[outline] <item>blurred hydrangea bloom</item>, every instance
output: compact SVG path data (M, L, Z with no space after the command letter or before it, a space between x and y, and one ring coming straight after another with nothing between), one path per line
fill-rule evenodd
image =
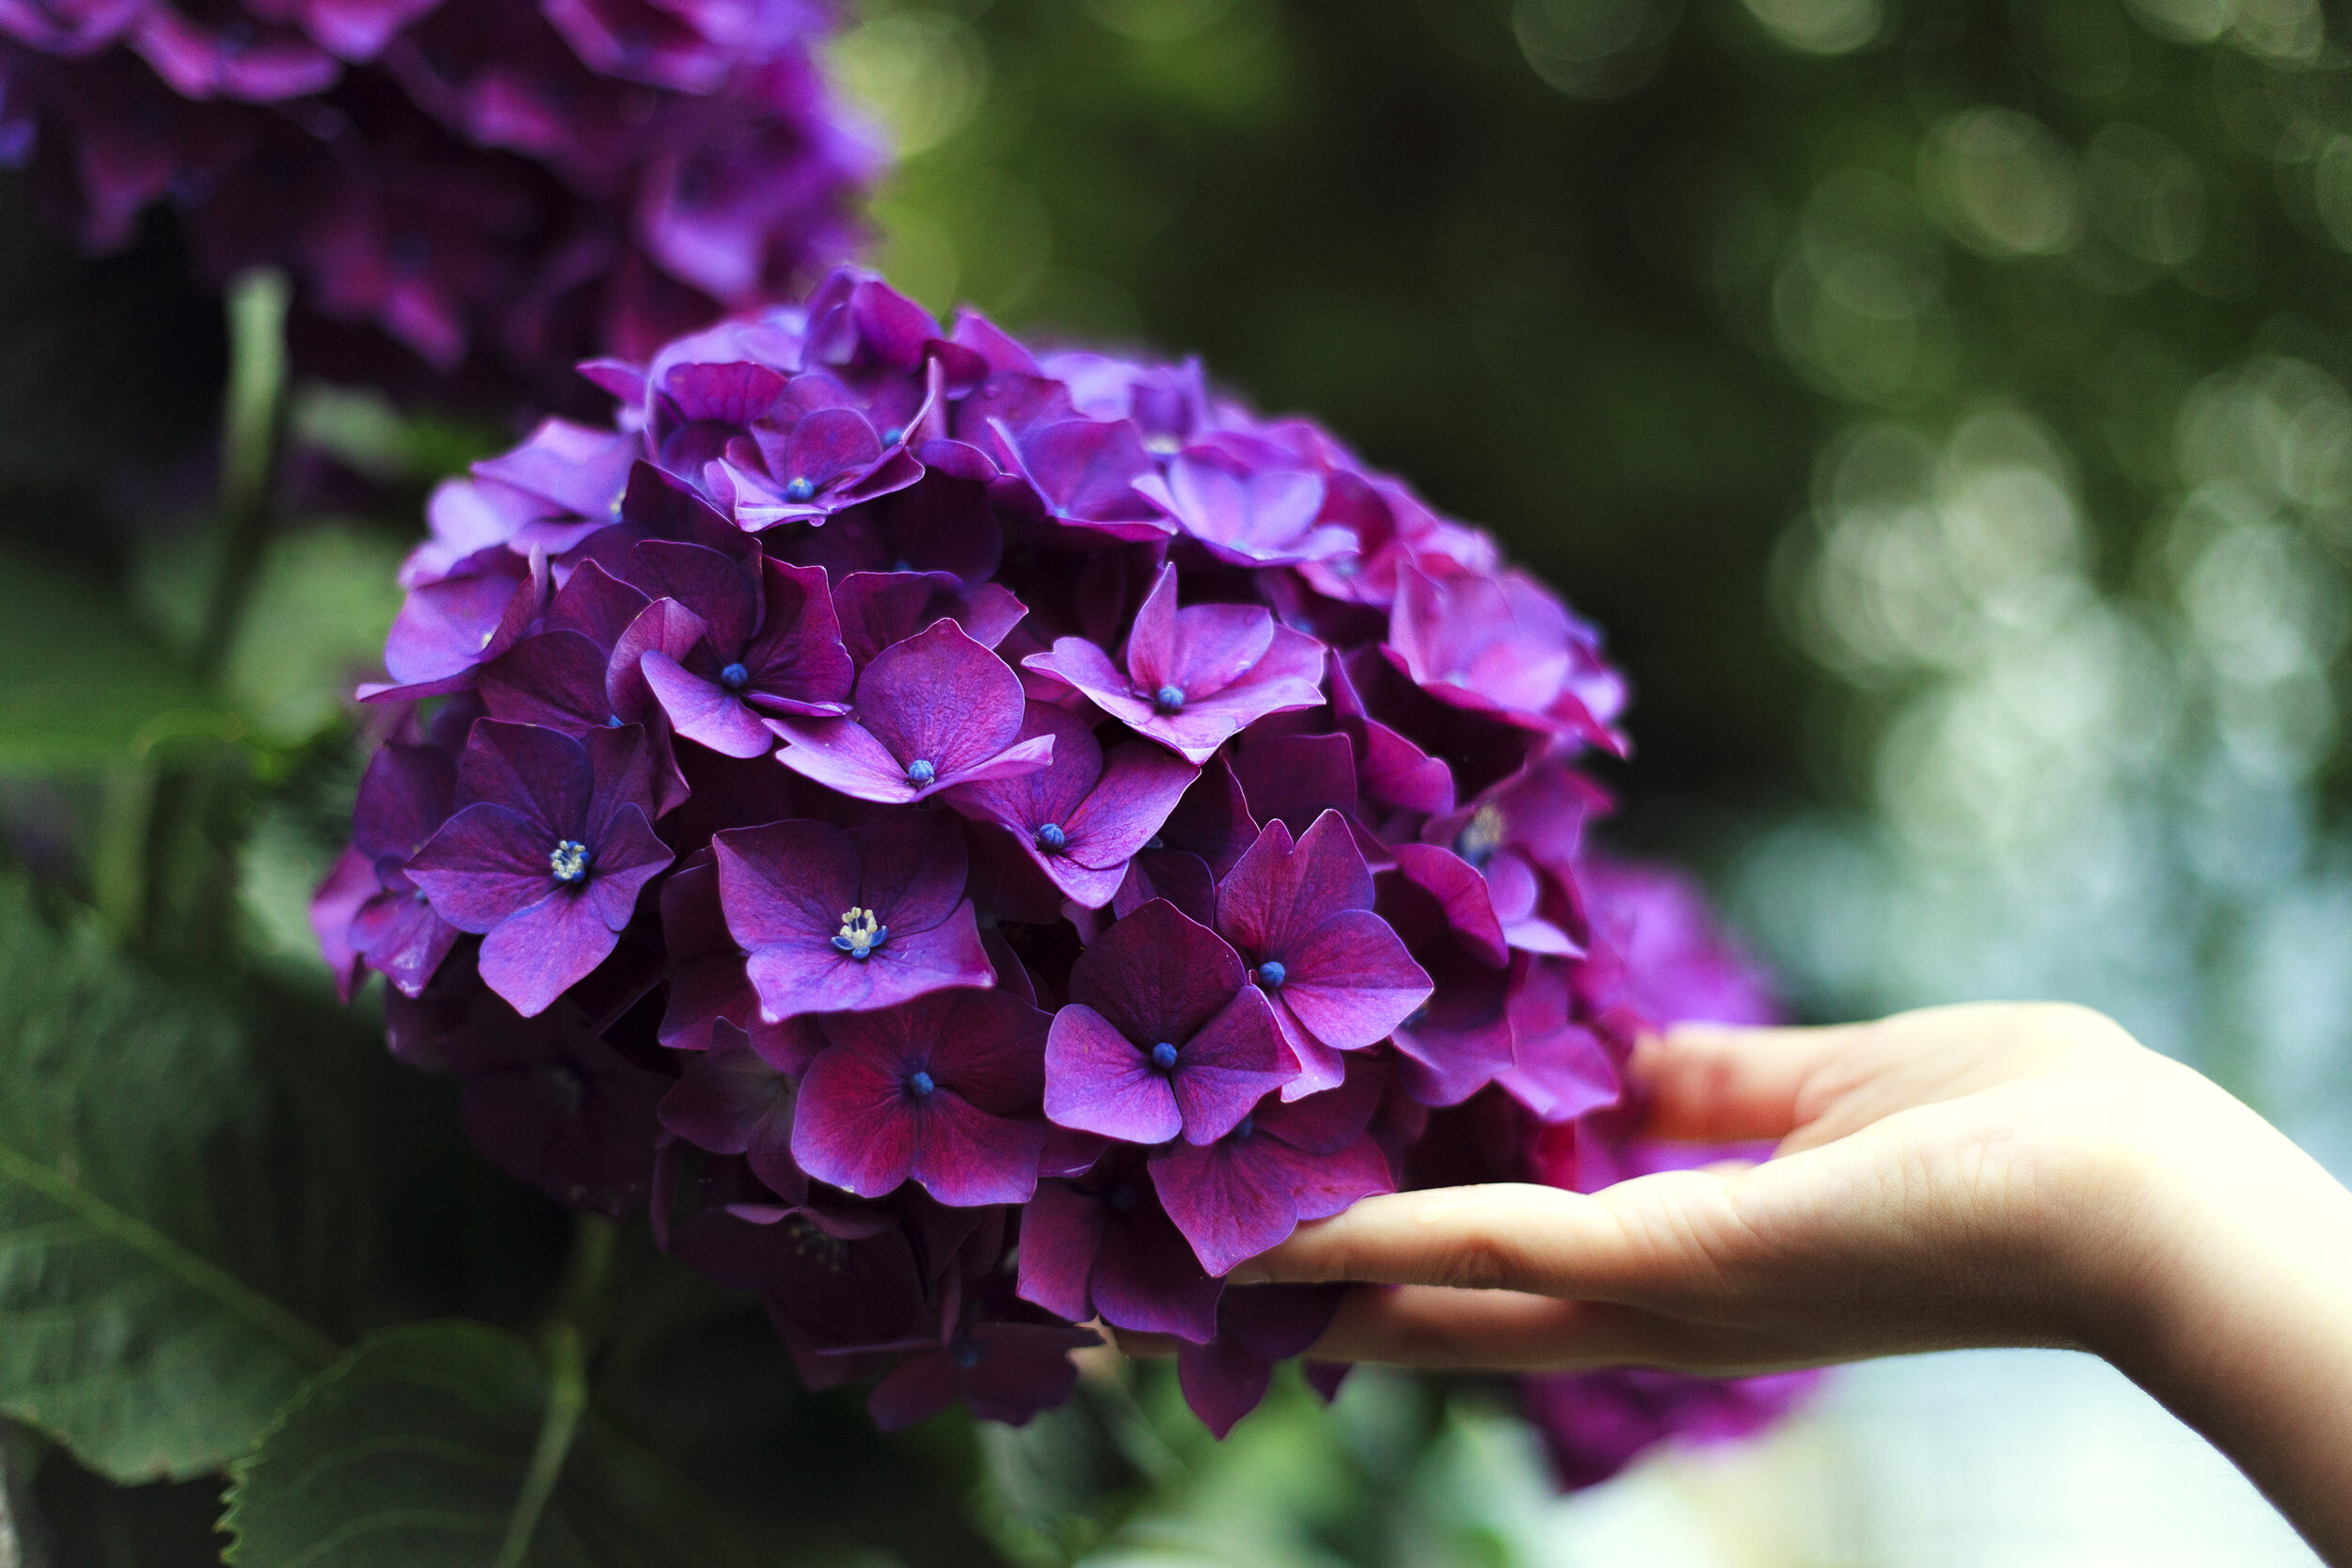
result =
M811 53L834 22L823 0L0 0L0 164L30 167L40 190L90 250L126 245L147 207L167 201L184 214L199 263L215 280L255 263L287 269L318 317L380 330L441 372L485 346L525 375L557 373L585 352L644 356L680 332L803 288L856 242L855 203L882 161L879 141L834 98ZM326 335L329 354L367 347Z
M608 429L557 421L437 494L373 702L398 716L314 915L345 985L384 973L396 1053L467 1080L467 1123L492 1161L572 1204L650 1214L661 1243L722 1282L758 1291L813 1386L874 1376L877 1420L912 1422L953 1402L1016 1422L1066 1396L1088 1323L1177 1336L1184 1394L1222 1434L1329 1323L1335 1289L1226 1287L1233 1265L1362 1196L1405 1186L1508 1178L1583 1186L1668 1156L1634 1141L1619 1072L1636 1030L1681 1016L1766 1017L1768 995L1679 878L1594 860L1583 829L1608 803L1581 764L1621 748L1625 687L1592 630L1474 530L1443 518L1306 420L1266 420L1209 391L1198 366L1034 353L969 312L946 330L874 277L839 270L806 301L583 369L621 404ZM1648 1373L1639 1385L1537 1383L1533 1397L1569 1451L1634 1449L1771 1395Z

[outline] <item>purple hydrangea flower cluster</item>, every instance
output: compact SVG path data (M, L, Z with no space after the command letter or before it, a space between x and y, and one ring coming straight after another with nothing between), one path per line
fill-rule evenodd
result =
M811 53L834 24L830 0L0 0L0 166L30 166L40 189L89 249L125 245L149 206L167 201L185 214L198 261L215 280L255 263L287 269L318 316L378 329L441 372L485 341L523 373L560 372L585 352L646 356L675 335L805 286L857 241L856 200L882 163L879 142L835 102Z
M488 1157L569 1203L618 1213L648 1207L660 1242L718 1280L758 1291L812 1386L872 1376L874 1416L897 1426L953 1402L1015 1422L1068 1394L1089 1323L1175 1336L1191 1404L1221 1434L1329 1322L1333 1290L1224 1285L1233 1265L1368 1195L1459 1179L1576 1180L1628 1153L1619 1065L1645 1022L1763 996L1680 888L1593 861L1583 829L1608 803L1580 762L1620 750L1625 687L1593 632L1477 531L1443 517L1306 420L1266 420L1209 391L1199 366L1033 352L969 312L947 329L872 277L836 271L807 301L584 370L621 403L612 429L556 422L436 496L373 702L399 716L363 784L354 838L314 911L344 985L383 973L395 1053L464 1080L464 1117Z

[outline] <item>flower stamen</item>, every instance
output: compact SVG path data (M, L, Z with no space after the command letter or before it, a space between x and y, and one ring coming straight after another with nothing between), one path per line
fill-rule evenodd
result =
M858 960L866 960L886 942L889 934L888 927L881 924L875 911L862 907L854 907L842 912L839 932L830 939L832 947Z
M568 885L583 881L589 874L591 855L587 847L578 841L565 839L559 842L551 851L549 859L551 875L556 881Z

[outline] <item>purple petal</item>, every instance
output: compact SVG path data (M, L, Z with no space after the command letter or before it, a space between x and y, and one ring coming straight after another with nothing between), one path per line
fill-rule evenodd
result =
M1222 1335L1205 1345L1184 1345L1178 1352L1179 1385L1188 1407L1216 1438L1222 1440L1239 1420L1259 1406L1270 1386L1274 1362Z
M759 587L740 564L719 551L695 545L656 540L640 543L630 553L626 573L628 580L653 599L674 598L706 623L711 649L723 661L735 658L749 644L758 626L761 613Z
M1268 1003L1255 988L1243 988L1218 1015L1181 1046L1172 1083L1185 1138L1195 1144L1208 1144L1231 1132L1263 1097L1280 1087L1290 1074L1289 1060ZM1132 1138L1136 1142L1161 1142L1161 1138Z
M1105 870L1124 866L1162 827L1199 774L1197 768L1153 746L1131 742L1114 749L1100 779L1079 806L1059 821L1068 834L1068 857L1085 866ZM1063 742L1057 738L1057 761Z
M535 904L499 923L485 938L478 959L482 981L527 1019L544 1011L565 990L592 972L618 945L618 932L607 926L591 899L560 887Z
M721 832L711 840L727 927L737 944L747 950L772 943L825 943L837 929L844 911L860 903L861 855L849 835L832 825L805 820L794 820Z
M879 814L851 833L862 862L857 902L873 909L896 931L913 932L927 929L945 920L965 895L967 869L963 834L955 819L943 812Z
M802 1080L793 1123L791 1148L796 1164L812 1178L862 1196L883 1196L898 1188L914 1171L919 1135L910 1092L902 1076L872 1057L837 1047L820 1053Z
M1190 1245L1162 1209L1143 1170L1136 1170L1138 1191L1130 1211L1112 1219L1095 1260L1090 1285L1093 1307L1108 1323L1136 1331L1170 1334L1198 1342L1212 1335L1222 1283L1203 1272Z
M753 949L746 967L761 999L763 1017L776 1022L806 1012L851 1011L884 1007L945 988L992 986L994 974L980 942L972 907L966 901L941 926L901 938L894 929L887 943L863 961L833 949L827 935L811 942L760 946Z
M466 807L439 830L407 863L407 874L432 901L437 913L463 931L485 932L547 896L555 888L550 859L556 841L540 824L504 806L486 802Z
M628 924L642 889L673 862L673 852L653 830L644 812L636 804L626 804L612 817L592 845L593 861L583 895L606 925L616 933Z
M904 766L920 760L929 762L938 777L965 773L1011 746L1020 733L1025 705L1017 674L997 657L963 633L952 621L942 620L919 635L882 651L857 679L854 717Z
M611 714L605 685L606 652L584 633L559 629L526 638L482 670L476 687L492 719L543 726L578 734L602 724Z
M739 697L713 682L697 677L660 649L646 649L640 657L639 672L677 735L728 756L745 759L763 755L774 749L774 735Z
M1157 1144L1176 1136L1184 1127L1171 1076L1154 1068L1147 1054L1150 1046L1134 1043L1093 1008L1073 1001L1055 1013L1045 1053L1045 1116L1059 1125L1139 1144Z
M485 801L501 804L532 821L549 840L579 836L583 830L595 783L588 753L580 742L553 729L484 719L473 724L459 764L455 802L462 807Z
M1165 902L1156 901L1118 922L1088 947L1070 973L1069 997L1101 1013L1120 1034L1144 1047L1163 1041L1180 1043L1190 1038L1229 1002L1243 981L1241 961L1216 935Z
M1255 958L1276 958L1287 962L1289 946L1342 909L1370 910L1375 892L1371 874L1340 816L1325 813L1294 846L1287 825L1271 821L1219 886L1218 928L1225 937Z
M1433 983L1386 922L1370 911L1342 910L1303 939L1287 944L1281 954L1290 973L1281 989L1283 999L1301 1024L1320 1041L1337 1050L1359 1050L1383 1039L1431 995Z
M1070 1322L1084 1322L1094 1316L1088 1286L1109 1218L1108 1210L1097 1197L1062 1180L1041 1180L1023 1214L1018 1245L1018 1295Z
M758 635L744 650L743 662L750 668L748 694L755 702L776 710L833 715L846 711L854 675L850 657L844 647L823 569L791 566L770 559L762 570L763 619Z
M547 629L575 631L589 638L600 650L611 650L628 625L643 611L650 600L646 594L610 575L593 560L578 564L550 604L547 620Z

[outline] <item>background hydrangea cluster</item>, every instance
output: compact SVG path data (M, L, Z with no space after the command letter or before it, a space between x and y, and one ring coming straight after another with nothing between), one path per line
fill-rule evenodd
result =
M167 201L184 213L200 267L216 280L251 264L285 268L318 316L381 330L437 371L452 371L485 341L523 372L553 372L590 351L645 355L666 338L804 286L856 240L855 204L881 163L880 144L834 101L810 52L834 21L826 0L0 0L0 166L25 166L86 246L102 251L128 244L145 209ZM376 340L342 341L318 328L322 354L347 358Z
M492 1161L578 1208L651 1214L661 1243L718 1280L759 1291L811 1386L873 1376L872 1414L897 1427L953 1403L1016 1423L1069 1395L1088 1322L1175 1337L1188 1402L1222 1433L1323 1331L1336 1290L1225 1287L1232 1266L1370 1193L1493 1178L1591 1187L1672 1158L1637 1142L1618 1069L1636 1029L1674 1017L1764 1018L1766 990L1679 879L1588 855L1583 829L1608 803L1579 760L1621 750L1625 688L1596 635L1478 531L1441 516L1305 420L1263 420L1207 389L1200 366L1031 351L970 312L947 330L873 277L839 270L808 301L583 370L621 405L609 430L559 421L438 491L371 703L395 720L362 784L353 843L320 893L313 917L345 988L382 972L395 1053L464 1079L463 1117ZM1769 1418L1796 1387L1631 1373L1533 1381L1529 1394L1571 1481L1594 1481L1670 1431L1731 1432Z

